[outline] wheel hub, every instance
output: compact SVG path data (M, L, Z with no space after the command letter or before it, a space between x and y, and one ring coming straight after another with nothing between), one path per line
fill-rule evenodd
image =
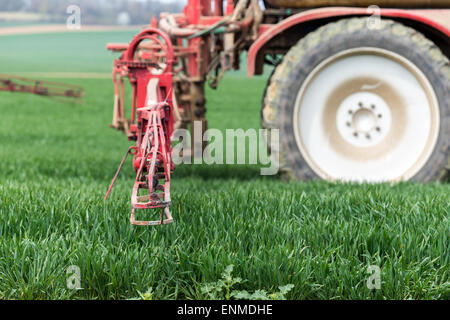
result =
M336 121L338 131L345 141L357 147L369 147L377 144L387 136L391 126L391 112L389 107L385 101L378 95L370 92L358 92L347 97L340 105L337 112Z
M404 57L393 52L378 48L362 47L339 52L320 63L306 78L299 90L294 111L294 131L300 151L304 159L316 174L322 178L331 180L381 182L407 180L414 176L423 166L430 156L436 143L439 132L439 105L433 87L420 69Z

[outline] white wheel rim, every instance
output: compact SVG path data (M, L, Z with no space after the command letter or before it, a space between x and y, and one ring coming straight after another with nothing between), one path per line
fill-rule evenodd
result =
M435 147L439 132L439 104L432 86L422 71L406 58L395 53L382 49L365 47L344 51L329 58L314 69L304 82L297 96L294 112L294 130L297 143L303 157L313 171L323 179L332 180L367 182L375 182L409 180L425 165Z

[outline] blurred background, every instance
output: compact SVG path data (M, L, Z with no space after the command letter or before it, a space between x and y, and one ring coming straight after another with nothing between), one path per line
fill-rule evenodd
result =
M162 12L177 12L181 11L187 0L2 0L0 3L0 25L22 25L26 24L59 23L65 23L67 16L67 8L71 5L77 5L82 9L82 25L138 25L147 24L153 15L158 16Z
M10 74L36 78L72 78L89 77L110 79L112 64L115 55L105 49L108 42L129 42L133 37L143 26L148 25L153 16L159 17L161 12L181 12L187 0L0 0L0 74ZM71 28L76 21L72 18L79 10L78 20L79 28Z

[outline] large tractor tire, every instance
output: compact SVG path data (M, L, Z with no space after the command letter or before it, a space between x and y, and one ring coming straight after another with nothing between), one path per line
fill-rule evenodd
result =
M319 178L334 181L376 182L417 181L425 182L444 179L448 173L450 136L450 65L448 59L437 46L422 34L411 28L390 20L382 20L377 28L370 28L368 18L351 18L328 24L311 33L291 48L272 75L265 93L262 112L263 128L280 129L280 171L283 176L300 179L312 179Z

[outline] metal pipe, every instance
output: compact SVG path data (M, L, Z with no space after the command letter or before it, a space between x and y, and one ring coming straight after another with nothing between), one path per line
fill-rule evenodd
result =
M214 15L217 16L223 16L223 0L214 0Z
M162 30L169 35L173 37L186 37L190 36L194 34L199 31L197 29L181 28L177 25L175 19L173 15L168 15L165 17L160 19L159 26L161 30Z
M235 9L232 15L230 20L234 22L238 20L244 12L247 6L248 0L239 0L239 1L236 5Z

